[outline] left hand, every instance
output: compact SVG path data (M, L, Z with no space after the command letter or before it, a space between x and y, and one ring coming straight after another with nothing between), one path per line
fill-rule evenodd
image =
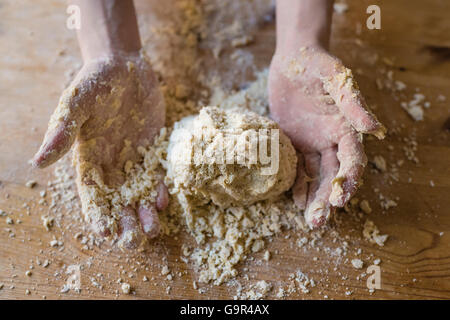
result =
M362 142L362 133L372 134L381 139L385 137L386 129L367 108L365 101L354 80L351 71L344 66L341 61L319 46L309 47L286 53L277 52L272 59L269 76L269 97L271 116L291 139L294 146L300 153L297 179L293 189L293 197L296 204L300 209L305 210L305 219L310 227L316 227L325 223L336 207L342 207L354 194L361 183L361 177L367 161Z

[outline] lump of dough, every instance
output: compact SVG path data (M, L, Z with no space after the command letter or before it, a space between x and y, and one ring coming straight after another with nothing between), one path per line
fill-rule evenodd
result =
M289 139L279 128L278 124L267 118L248 111L244 113L230 110L224 110L217 107L204 107L197 116L190 116L183 119L175 125L169 141L167 161L166 165L168 178L173 182L175 193L181 193L197 205L204 205L211 201L219 207L242 206L250 205L258 201L274 198L286 191L291 187L295 180L297 160L296 152ZM259 142L260 130L267 133L267 148ZM266 161L262 161L259 152L260 148L265 151ZM256 160L250 156L249 150L256 152ZM233 162L226 158L234 154ZM278 132L278 136L274 135L272 140L272 132ZM278 159L271 155L279 155ZM272 147L273 140L276 144ZM253 147L257 147L258 153Z

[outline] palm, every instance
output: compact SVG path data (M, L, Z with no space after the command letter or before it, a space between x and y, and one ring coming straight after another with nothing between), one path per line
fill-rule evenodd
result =
M351 73L336 59L322 50L305 48L301 50L294 56L286 57L275 55L272 61L269 78L269 91L271 115L291 139L299 154L299 167L297 180L293 189L295 202L300 208L305 210L305 218L312 227L323 224L336 206L343 206L357 189L366 160L359 132L373 133L379 136L383 134L383 128L373 116L364 109L364 101L351 77Z
M142 60L132 64L120 61L115 64L105 63L97 63L88 66L80 73L89 75L85 81L95 82L95 87L89 90L96 93L95 100L86 112L89 116L80 129L75 151L76 159L80 162L91 165L99 172L103 172L103 180L106 185L113 187L123 184L124 179L123 167L128 160L135 162L139 157L137 150L137 146L146 146L152 143L154 138L164 124L164 108L161 96L158 90L157 82L149 67ZM82 177L88 172L80 172ZM90 69L97 70L92 72Z
M157 215L155 207L150 203L144 207L138 204L112 203L106 196L118 190L126 181L124 167L127 161L136 162L142 156L137 152L138 146L149 146L163 125L165 115L163 101L158 88L158 83L147 62L142 56L134 56L107 58L90 62L84 66L72 83L64 92L57 108L52 116L44 142L34 160L35 166L44 167L55 161L68 150L76 138L74 156L77 172L77 184L85 217L99 234L106 236L117 233L123 240L123 246L134 246L141 240L138 216L143 232L150 237L155 236L158 231ZM165 203L159 203L159 207L163 207Z

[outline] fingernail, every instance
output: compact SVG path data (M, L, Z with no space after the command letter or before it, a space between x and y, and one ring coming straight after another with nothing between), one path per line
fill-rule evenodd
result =
M142 207L138 210L139 217L143 231L148 238L152 239L158 236L160 231L160 226L158 214L156 210L152 205L150 208L146 208Z
M160 227L159 222L156 223L154 222L150 224L144 224L142 227L144 232L149 239L152 239L158 236L160 231Z
M328 205L323 201L314 201L308 208L305 214L305 219L310 228L316 228L324 224L328 219L331 213L330 206Z
M168 193L167 188L164 183L161 182L158 186L158 194L156 200L156 207L158 211L162 211L163 210L167 207L169 199L168 198Z
M108 237L111 235L111 231L108 227L108 222L103 219L99 219L99 220L92 222L93 221L89 221L92 227L93 231L102 237Z
M122 216L120 219L120 237L118 242L118 246L122 249L126 248L127 249L135 249L140 245L142 241L142 237L136 217L133 211L129 208L125 207L122 212Z

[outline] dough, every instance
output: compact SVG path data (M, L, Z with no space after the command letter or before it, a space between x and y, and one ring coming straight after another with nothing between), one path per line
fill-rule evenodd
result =
M190 203L194 202L195 206L204 205L211 201L216 205L222 208L233 206L248 206L258 201L275 198L290 188L295 181L297 159L295 150L287 136L283 134L275 122L252 112L239 112L231 110L224 110L217 107L204 107L197 116L190 116L183 119L175 125L169 141L167 160L167 175L173 182L176 191L183 194ZM261 150L265 150L266 163L261 156ZM266 136L266 147L262 142ZM234 154L234 159L229 157Z

